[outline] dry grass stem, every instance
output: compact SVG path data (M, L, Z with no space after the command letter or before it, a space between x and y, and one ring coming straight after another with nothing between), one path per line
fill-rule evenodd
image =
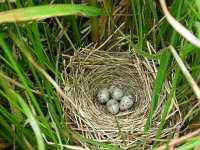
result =
M64 29L64 28L58 19L58 17L55 17L55 19L61 29L64 33L64 35L65 35L67 39L74 51L76 51L76 49L70 38Z
M172 140L168 145L170 147L171 147L188 139L191 138L200 134L200 129L197 130L192 132L188 134L177 139ZM163 145L161 146L156 150L165 150L167 147L167 145Z
M169 48L171 51L174 57L182 71L184 75L188 81L191 87L196 95L198 100L200 101L200 90L197 84L194 80L192 76L190 74L185 65L179 56L176 51L173 47L174 46L169 46Z
M23 89L25 89L24 85L14 80L8 76L4 74L4 73L0 71L0 77L9 82L10 83L14 84L14 85L19 87ZM42 92L31 89L31 93L32 92L38 95L41 95L41 93Z

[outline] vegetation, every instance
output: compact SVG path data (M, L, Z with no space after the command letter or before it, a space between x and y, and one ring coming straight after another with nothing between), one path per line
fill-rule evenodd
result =
M200 97L196 96L188 81L185 77L171 52L168 48L170 46L174 48L182 59L197 85L200 85L200 47L191 43L190 37L184 37L177 32L164 16L161 5L158 1L148 0L138 1L140 0L110 0L99 1L93 0L87 1L74 0L74 4L70 4L70 0L26 0L28 1L17 0L15 4L8 1L4 2L0 1L0 148L33 149L61 149L70 148L70 146L76 146L76 138L90 144L110 149L120 149L111 145L88 139L70 130L66 124L62 114L61 101L64 97L60 92L59 84L61 80L62 54L71 54L80 47L86 46L92 42L100 45L120 27L119 35L125 36L130 46L135 50L137 54L145 58L160 61L153 91L150 112L146 123L145 132L150 128L154 111L158 102L158 95L162 88L165 79L172 83L172 85L156 136L159 140L171 102L173 95L175 95L183 118L179 131L180 136L190 133L200 134L195 130L199 129L200 123ZM167 3L168 9L172 16L184 26L200 40L200 0L174 1L169 0ZM193 137L188 135L184 141L178 141L177 149L190 149L200 144L200 136ZM114 34L112 38L113 42L117 36ZM155 140L153 147L157 147L157 143ZM149 51L149 45L151 45L151 51Z

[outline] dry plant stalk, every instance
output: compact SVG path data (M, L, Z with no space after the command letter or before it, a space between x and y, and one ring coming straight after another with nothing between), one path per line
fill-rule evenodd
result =
M190 138L191 138L200 134L200 129L197 129L197 130L187 134L177 139L172 140L168 145L169 147L170 145L170 147L180 143L184 141L189 139ZM157 150L165 150L167 147L166 143L165 145L160 146Z
M191 87L196 95L198 100L200 101L200 89L195 81L187 69L185 65L178 54L177 53L175 49L174 50L173 46L170 45L169 48L171 51L174 57L182 71L185 77L189 83Z
M166 81L159 97L159 102L153 117L153 124L149 131L145 133L143 131L148 116L153 85L157 70L155 66L157 62L148 61L147 59L144 60L140 58L134 53L129 51L129 52L116 51L120 49L120 43L119 43L113 47L114 51L102 51L93 47L87 47L75 52L74 56L63 55L64 62L68 62L62 73L63 85L63 89L66 95L71 99L72 103L66 99L62 101L64 117L71 119L70 126L71 129L81 134L85 137L98 141L112 144L124 148L131 148L137 145L141 140L146 142L145 148L150 148L151 140L155 137L167 96L170 86ZM116 116L127 146L124 146L123 140L120 136L115 117L108 112L105 106L98 103L96 99L96 96L99 90L104 87L108 87L111 85L119 86L126 92L136 96L136 101L133 107L126 111L122 111L118 114ZM170 126L165 126L160 137L165 138L169 132L174 130L180 123L178 121L173 124L171 120L178 110L175 98L170 108L166 121ZM83 143L84 148L86 145L92 149L95 148ZM157 139L161 143L166 140L161 139ZM96 146L95 149L99 149Z

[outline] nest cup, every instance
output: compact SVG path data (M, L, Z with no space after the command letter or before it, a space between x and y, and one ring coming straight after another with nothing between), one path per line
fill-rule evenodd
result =
M84 83L84 86L88 86L87 91L84 91L88 94L86 95L91 95L92 100L95 107L98 111L97 118L101 113L101 115L112 116L107 110L105 106L105 105L100 104L97 99L97 93L103 88L108 88L112 86L120 87L126 95L129 94L134 98L134 106L130 109L127 111L122 111L117 115L119 120L119 118L122 118L127 119L127 117L133 119L136 116L140 115L144 115L144 110L147 108L148 104L148 99L142 99L145 95L144 86L144 82L143 84L142 79L136 71L135 73L136 68L132 65L122 65L110 64L110 66L104 65L98 67L94 69L89 71L86 75ZM131 115L128 117L127 114ZM137 119L141 119L143 118L139 118Z
M72 130L81 134L84 136L100 142L110 143L121 148L131 148L137 145L140 141L154 137L155 137L161 117L161 113L165 105L167 92L165 88L163 89L159 98L159 103L154 115L154 123L148 132L144 133L144 128L149 113L152 90L153 82L154 84L155 72L154 68L150 64L152 63L140 59L132 52L109 52L85 48L79 51L78 51L72 56L63 55L63 57L68 63L64 70L62 75L63 81L63 89L69 100L63 101L63 112L68 123ZM115 117L107 111L106 106L97 102L97 94L99 90L106 87L108 88L112 85L117 86L123 90L125 94L130 94L135 98L134 105L128 110L119 112ZM165 137L168 133L174 129L176 126L175 124L171 127L165 128L161 134L161 137ZM167 121L171 121L170 118L178 111L173 105L170 110L173 115L170 116ZM85 148L95 149L88 144L87 144L81 144ZM145 148L150 148L151 141L146 141ZM122 132L120 136L119 126ZM164 87L168 88L168 84ZM118 121L119 127L117 124Z

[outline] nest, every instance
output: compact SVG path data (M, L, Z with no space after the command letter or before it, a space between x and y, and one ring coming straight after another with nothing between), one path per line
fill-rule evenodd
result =
M165 82L161 93L160 94L157 108L153 115L153 123L148 132L144 133L144 128L149 114L152 91L153 86L157 70L156 69L157 62L139 58L134 52L112 51L101 51L97 49L88 48L84 48L74 53L74 56L63 55L66 64L62 75L63 83L63 89L66 95L69 97L70 101L63 101L63 112L67 122L71 121L69 125L73 131L81 134L85 137L101 142L109 143L122 148L132 148L138 145L141 141L145 142L145 149L149 149L156 134L163 110L165 105L168 92L170 88L170 83ZM102 88L111 86L114 85L121 87L125 93L131 93L136 99L132 108L126 111L122 111L115 116L114 116L107 111L105 105L100 104L96 99L97 92ZM168 135L169 131L172 132L178 124L177 122L173 122L173 117L178 114L178 109L176 106L176 99L174 98L171 106L169 112L164 129L162 130L161 137L164 138ZM88 144L80 142L84 148L97 149Z

